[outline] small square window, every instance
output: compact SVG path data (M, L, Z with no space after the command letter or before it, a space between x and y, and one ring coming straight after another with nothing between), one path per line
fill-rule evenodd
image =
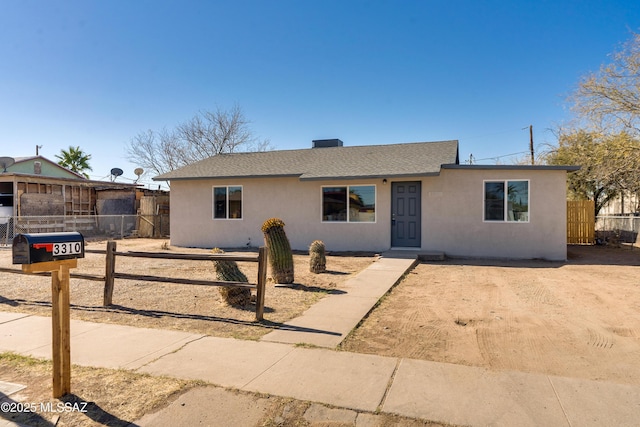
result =
M529 222L529 180L502 180L498 181L484 181L484 220L492 222Z
M213 219L242 219L242 186L222 186L213 188Z

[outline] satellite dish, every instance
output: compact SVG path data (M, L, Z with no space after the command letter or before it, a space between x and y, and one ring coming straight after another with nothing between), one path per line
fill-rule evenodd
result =
M138 183L137 182L140 178L140 176L144 173L144 169L143 169L139 167L134 170L134 174L137 175L137 178L134 183Z
M14 164L15 163L15 159L11 157L0 157L0 168L2 168L2 172L7 172L7 168Z
M119 168L112 168L110 172L113 177L112 180L113 181L119 176L123 175L123 170Z

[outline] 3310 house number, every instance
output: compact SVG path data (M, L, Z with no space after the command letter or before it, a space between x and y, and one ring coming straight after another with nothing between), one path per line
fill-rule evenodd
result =
M67 242L63 243L53 243L53 256L69 255L82 254L82 246L81 242Z

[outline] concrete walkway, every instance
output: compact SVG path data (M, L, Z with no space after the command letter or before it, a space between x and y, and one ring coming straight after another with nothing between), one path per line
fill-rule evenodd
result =
M284 323L280 328L262 337L261 341L295 344L308 344L328 348L336 348L346 337L371 310L383 295L389 291L416 262L416 256L395 258L384 254L377 261L348 281L339 289L321 300L306 311L301 316Z
M270 337L258 342L213 337L188 333L72 320L71 328L72 364L127 369L151 374L202 380L221 386L321 403L365 413L382 412L452 424L474 426L600 426L605 425L636 426L640 417L640 386L517 372L492 371L481 368L417 360L342 352L324 348L308 348L291 345L303 341L332 348L339 343L359 319L348 314L352 309L364 316L378 299L367 288L378 288L376 295L395 283L413 261L397 262L390 257L384 257L344 286L345 293L328 296L320 302L321 308L312 307L301 317L290 322L290 327L274 332ZM51 318L14 313L0 312L0 352L9 351L31 356L51 358ZM326 300L332 301L334 313L329 305ZM213 410L204 406L201 411Z

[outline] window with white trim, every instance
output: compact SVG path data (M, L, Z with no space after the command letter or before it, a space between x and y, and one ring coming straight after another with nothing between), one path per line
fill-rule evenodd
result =
M529 180L488 180L484 182L484 221L493 222L529 222Z
M213 189L213 219L242 219L242 186L215 186Z
M322 186L322 222L375 222L376 196L376 189L375 185L356 185L352 186Z

